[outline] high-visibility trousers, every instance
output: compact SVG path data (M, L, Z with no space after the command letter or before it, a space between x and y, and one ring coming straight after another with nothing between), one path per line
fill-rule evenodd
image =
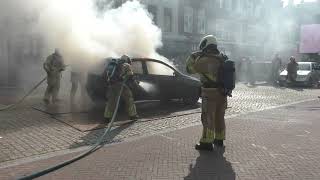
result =
M107 118L112 118L116 105L119 94L121 89L122 83L118 82L120 83L111 84L108 90L107 99L107 104L105 110L104 117ZM136 107L134 103L133 95L130 89L125 84L121 95L121 99L124 100L125 104L125 106L130 117L136 116L137 114Z
M53 102L57 101L58 97L58 93L59 93L61 77L61 73L57 73L59 74L48 75L47 78L47 87L44 95L44 99L50 101L52 97L52 102Z
M225 115L225 111L227 107L227 97L223 95L221 89L217 88L202 88L202 108L201 119L203 127L202 138L201 136L200 142L205 143L211 143L215 140L213 139L220 140L225 140L225 133L226 131L224 115Z

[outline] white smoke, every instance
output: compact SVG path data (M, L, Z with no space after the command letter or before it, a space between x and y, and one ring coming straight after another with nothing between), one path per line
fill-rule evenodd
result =
M0 2L0 13L1 17L11 17L11 19L17 19L30 15L34 17L34 21L31 28L21 27L15 27L11 28L10 33L18 33L28 31L41 35L44 39L46 45L45 50L46 55L52 53L55 48L59 48L68 64L81 64L86 66L102 58L113 56L118 56L125 54L135 57L151 57L155 58L160 56L156 53L156 49L162 46L161 38L161 30L154 24L150 15L147 11L144 6L137 1L128 1L120 7L116 9L108 9L102 14L98 18L95 5L93 0L5 0Z

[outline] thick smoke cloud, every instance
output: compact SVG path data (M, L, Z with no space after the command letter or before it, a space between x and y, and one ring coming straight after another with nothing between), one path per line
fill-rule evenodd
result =
M32 27L21 27L13 25L6 33L15 34L24 33L28 31L39 34L44 38L45 44L45 55L52 53L55 48L59 48L66 60L68 64L90 64L102 58L124 54L136 57L159 57L156 52L156 49L162 46L161 37L161 30L153 24L151 17L144 7L137 1L130 1L115 9L108 9L97 17L96 7L93 0L30 0L26 1L20 0L6 0L0 2L0 16L8 18L12 20L18 20L30 16L32 23Z

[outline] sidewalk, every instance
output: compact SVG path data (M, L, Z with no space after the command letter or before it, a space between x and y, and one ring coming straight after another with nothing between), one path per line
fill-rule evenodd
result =
M217 149L213 152L199 152L194 149L194 145L199 139L201 132L201 126L197 126L136 139L121 143L106 146L88 157L39 179L69 179L134 180L176 180L180 179L191 180L204 180L263 179L320 179L320 101L315 101L308 102L239 116L227 120L227 138L225 149ZM79 153L78 152L17 165L0 169L0 179L13 179L32 172L40 170L73 157Z

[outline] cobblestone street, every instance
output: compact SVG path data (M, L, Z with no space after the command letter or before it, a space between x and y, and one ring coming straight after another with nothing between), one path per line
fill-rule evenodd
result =
M284 179L297 180L318 180L320 175L319 152L320 144L319 135L319 100L314 100L301 103L288 105L262 111L250 113L228 118L227 123L227 138L225 142L225 148L215 148L213 152L196 151L193 146L199 139L201 132L201 125L199 125L168 132L163 132L153 135L113 144L107 145L89 156L61 169L41 177L39 179L52 179L67 180L71 179L134 180L212 180L216 179L229 180L271 180L280 180ZM80 151L62 153L49 156L44 156L28 161L21 162L0 168L0 179L16 179L72 158L84 150Z
M32 158L36 156L68 149L72 149L91 144L103 133L103 129L86 132L82 132L53 118L49 115L31 108L32 102L13 110L0 112L0 162L3 164L9 164L15 160L27 158ZM229 98L227 114L228 117L233 117L237 115L263 110L279 106L316 99L320 92L318 89L288 89L265 86L248 87L239 83L231 99ZM180 115L175 117L175 113L171 114L173 117L152 120L148 119L142 119L135 123L126 126L116 127L112 130L111 135L107 141L110 143L115 142L125 141L129 139L161 133L173 130L200 124L200 108L182 112L187 115ZM234 120L228 124L236 123Z

